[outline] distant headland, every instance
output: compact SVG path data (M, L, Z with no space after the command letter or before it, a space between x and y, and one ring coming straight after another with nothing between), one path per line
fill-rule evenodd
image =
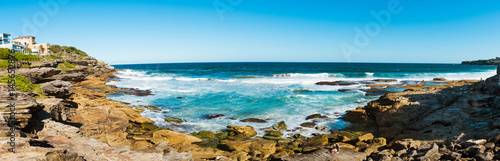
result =
M500 65L500 57L497 57L492 59L486 60L482 60L466 61L462 61L461 65Z

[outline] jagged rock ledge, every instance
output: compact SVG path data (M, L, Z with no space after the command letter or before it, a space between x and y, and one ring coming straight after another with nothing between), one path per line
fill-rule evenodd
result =
M500 160L500 154L500 100L500 83L497 75L473 84L468 84L433 90L407 90L403 92L387 94L365 106L347 112L343 119L353 122L355 127L364 127L369 126L376 127L374 134L385 138L389 141L388 145L377 149L368 156L367 160Z

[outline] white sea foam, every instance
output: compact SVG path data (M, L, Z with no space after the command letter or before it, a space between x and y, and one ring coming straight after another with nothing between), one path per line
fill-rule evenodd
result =
M113 99L132 103L132 105L165 104L163 107L167 113L148 111L144 112L144 116L151 118L158 125L162 126L177 127L177 131L188 132L207 130L214 132L224 129L226 125L238 125L242 126L251 125L257 129L269 127L280 121L285 121L290 130L300 126L306 116L317 113L323 114L331 118L337 118L336 113L343 113L347 110L353 109L377 98L376 96L365 97L362 91L342 93L336 92L340 89L351 89L368 88L361 85L341 86L314 85L321 81L368 81L374 79L394 78L400 81L419 81L424 80L428 81L438 77L450 80L474 79L487 78L495 74L495 70L482 72L456 73L427 73L405 74L401 77L391 77L389 73L380 78L380 73L365 73L367 77L347 78L343 74L321 73L316 74L302 73L280 74L266 77L217 79L202 77L190 77L165 73L157 73L149 74L143 71L124 70L117 72L117 76L122 80L117 82L112 81L108 83L121 87L145 89L151 89L156 95L143 97L127 95L108 96ZM322 120L318 125L323 125L333 128L341 128L349 125L341 120L331 121ZM178 126L173 126L163 120L165 115L182 118L186 121ZM254 118L271 119L266 123L243 123L238 120L252 117ZM209 120L203 119L202 114L221 113L227 116ZM285 133L299 133L309 136L313 133L323 133L313 129L304 132L299 130ZM243 108L257 108L247 112ZM277 107L267 104L277 102ZM263 130L258 130L260 136L264 134ZM157 102L164 98L165 102ZM388 84L393 84L401 82L391 82ZM185 97L177 100L176 97Z
M301 78L306 77L306 78L309 77L327 77L336 76L328 73L309 74L301 73L287 73L285 74L277 74L272 76L275 77L303 77Z

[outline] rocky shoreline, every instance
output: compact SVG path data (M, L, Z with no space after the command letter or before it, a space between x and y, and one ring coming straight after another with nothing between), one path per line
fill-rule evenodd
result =
M418 89L408 89L403 92L386 94L380 98L354 110L348 111L344 119L353 122L358 125L371 124L377 127L376 134L387 139L389 142L387 146L379 148L368 156L368 160L500 160L500 154L500 131L500 87L498 74L483 81L463 85L459 84L445 88L424 90Z
M31 83L39 85L41 92L15 92L18 99L18 129L20 137L16 143L16 153L8 152L8 128L6 122L2 119L0 131L0 159L9 160L139 160L191 160L440 160L488 160L499 159L500 121L500 107L498 77L494 76L484 81L448 81L441 79L436 79L439 85L414 84L394 85L377 83L393 82L398 80L374 80L375 84L363 82L318 82L318 85L344 85L356 83L367 84L367 93L384 94L380 99L371 102L367 105L347 112L343 119L354 123L349 128L337 131L331 130L329 134L316 134L312 137L304 137L299 134L284 136L282 132L286 130L302 130L289 128L283 121L263 130L267 133L261 137L256 136L257 132L253 127L228 125L226 130L215 133L208 131L186 134L156 126L152 120L140 115L145 110L162 111L152 106L136 107L106 98L106 94L131 94L139 96L151 95L151 91L134 89L124 89L105 84L114 78L114 68L96 60L75 60L67 59L39 63L27 68L19 69L16 73L24 77ZM314 122L325 118L320 113L306 117L302 126L326 130L328 128L316 126ZM0 84L2 92L0 103L5 108L8 95L7 83ZM77 64L74 68L65 71L55 68L64 63ZM327 153L334 143L340 145L341 152L337 154ZM261 122L266 120L251 117L241 122ZM165 121L183 121L174 117ZM402 89L404 92L393 92L394 88ZM1 110L2 117L6 115L6 110Z

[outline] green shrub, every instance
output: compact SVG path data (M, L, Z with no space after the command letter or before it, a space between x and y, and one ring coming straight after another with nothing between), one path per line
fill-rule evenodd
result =
M63 57L54 55L46 55L45 57L44 55L41 61L49 61L54 60L63 59Z
M8 59L0 59L0 68L7 68L9 66Z
M72 63L63 62L63 63L58 64L57 69L60 69L65 72L70 70L71 69L75 69L73 68L77 65Z
M18 52L17 52L13 54L15 58L19 61L39 61L39 60L38 56L30 54L25 54Z
M61 46L57 45L52 45L49 47L49 51L50 50L55 53L59 53L63 51L63 48Z
M15 75L15 87L16 87L21 91L26 92L30 92L37 93L39 98L40 97L44 98L46 97L43 93L41 89L39 84L34 84L25 77L20 75ZM2 83L9 83L10 78L9 76L5 76L0 79Z
M76 53L78 49L76 47L68 46L70 47L66 46L63 46L64 51L67 53Z
M0 48L0 59L8 59L9 57L9 53L10 55L11 50L7 48Z
M77 54L83 56L87 56L89 55L85 52L80 50L77 50Z

